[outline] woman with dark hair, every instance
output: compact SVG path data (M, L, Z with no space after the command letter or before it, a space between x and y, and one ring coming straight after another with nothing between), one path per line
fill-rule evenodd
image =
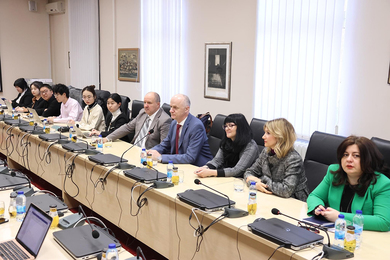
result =
M18 95L15 99L10 102L12 102L12 106L13 108L20 107L26 107L31 104L33 96L24 78L20 78L16 80L15 79L14 86L15 88L19 94Z
M329 221L336 221L340 213L344 214L346 220L352 221L354 215L357 210L362 210L364 217L364 229L376 231L389 231L390 227L390 180L381 172L386 173L383 157L373 142L365 137L349 136L340 145L337 150L337 154L338 164L330 165L327 173L323 180L309 196L307 200L308 208L308 214L320 215L324 217Z
M125 124L129 121L128 117L123 113L122 112L120 108L121 107L121 103L122 101L120 96L116 93L112 93L107 100L107 108L109 111L105 121L106 128L105 126L105 131L100 131L95 129L94 128L90 134L91 135L102 135L102 137L106 137L107 136L116 130L116 129ZM123 137L120 139L127 142L129 142L128 136L127 135Z
M105 128L104 114L102 109L100 105L96 101L97 98L94 85L84 87L82 91L82 98L86 105L83 112L82 118L80 122L80 129L89 131L95 129L102 132Z
M15 108L16 111L21 112L27 113L28 111L27 107L35 109L35 110L41 108L46 108L46 106L45 102L43 98L41 98L40 89L42 87L43 83L39 81L35 81L30 84L30 90L33 96L32 101L33 102L26 107L19 107Z
M218 177L242 177L246 169L251 166L258 156L259 152L257 144L252 138L253 137L251 129L244 115L240 114L231 114L225 118L223 127L225 133L222 139L220 147L215 157L204 166L197 169L194 173L199 177L209 177L213 176Z
M245 173L246 182L255 181L257 190L267 194L273 194L285 198L295 198L305 202L309 193L307 186L307 180L302 159L298 152L294 149L293 145L296 140L296 134L293 126L290 122L283 118L278 118L267 122L264 127L265 134L263 136L265 147L256 161Z

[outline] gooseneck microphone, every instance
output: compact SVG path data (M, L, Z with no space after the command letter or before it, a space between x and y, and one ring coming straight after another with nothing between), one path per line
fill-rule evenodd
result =
M281 213L278 209L274 208L270 211L275 215L281 215L297 221L297 222L306 224L307 225L318 229L326 233L328 239L328 243L327 245L323 244L324 257L328 259L346 259L354 257L354 254L343 248L336 246L330 244L330 240L329 235L326 228L323 227L319 225L315 225L311 223L297 219L288 215Z
M23 191L26 197L27 197L31 196L34 192L34 190L31 186L31 181L27 176L22 173L21 173L22 175L21 176L16 174L17 173L13 170L9 170L8 168L4 168L4 169L0 171L0 174L13 177L18 178L24 179L28 181L28 187L27 187L24 185L19 185L17 186L12 190L17 191ZM10 174L7 174L8 173Z
M150 129L146 135L141 138L130 147L126 150L125 150L120 159L120 161L117 166L116 168L123 170L127 169L131 169L135 167L136 166L125 163L121 162L123 161L123 157L125 154L126 153L140 142L145 138L151 134L154 133L154 129Z
M158 175L159 171L153 167L151 166L147 166L147 162L145 161L144 160L143 165L149 167L151 169L152 169L156 171L156 180L154 182L153 186L155 189L159 189L173 187L174 185L174 184L169 182L163 181L159 181L158 179Z
M233 208L231 208L231 205L230 198L225 194L204 184L198 179L196 179L195 178L194 183L198 185L202 185L222 195L228 199L228 207L224 209L225 211L226 216L229 218L237 218L245 216L249 215L248 214L248 212L244 210Z
M93 228L90 222L83 209L81 205L79 205L79 209L80 209L84 217L91 228L92 232L92 237L96 239L99 238L100 235L98 231L94 229Z
M34 125L32 132L32 134L43 134L45 133L41 130L36 130L36 128L38 124L35 122Z

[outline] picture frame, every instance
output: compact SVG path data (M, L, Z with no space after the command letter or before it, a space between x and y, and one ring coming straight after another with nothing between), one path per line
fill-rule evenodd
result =
M0 58L0 92L3 92L2 79L1 63L1 56Z
M214 99L230 101L231 85L231 69L232 47L232 42L228 42L226 43L205 43L205 72L204 93L204 97Z
M140 66L139 62L140 58L139 53L139 48L118 48L118 80L125 81L140 82Z
M389 65L389 69L388 78L388 82L386 83L390 84L390 63Z

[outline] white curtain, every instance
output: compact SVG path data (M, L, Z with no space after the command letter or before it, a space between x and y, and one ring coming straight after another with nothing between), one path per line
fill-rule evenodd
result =
M71 85L78 88L83 88L88 85L95 85L97 90L99 87L99 44L98 21L98 0L69 0L68 3L69 14L70 50L70 67Z
M318 130L334 134L337 123L337 103L339 79L339 73L345 15L345 0L258 0L256 62L254 109L254 114L257 118L269 120L276 118L283 117L290 121L294 126L299 138L308 139L314 130Z
M171 97L175 94L181 92L180 85L181 66L180 68L181 52L182 7L182 0L141 0L141 51L140 49L141 77L143 95L150 91L154 91L160 94L163 103L169 103Z

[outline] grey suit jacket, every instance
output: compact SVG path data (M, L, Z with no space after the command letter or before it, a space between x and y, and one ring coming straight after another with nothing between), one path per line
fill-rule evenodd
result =
M160 143L167 136L171 122L172 121L168 114L167 115L161 107L157 112L157 113L152 122L149 129L154 129L153 133L146 137L145 144L145 148L149 149ZM131 133L135 133L133 140L131 140L132 145L138 136L145 121L147 117L147 115L143 109L139 112L138 116L128 123L123 125L116 130L114 132L107 136L107 138L113 141L126 135Z

